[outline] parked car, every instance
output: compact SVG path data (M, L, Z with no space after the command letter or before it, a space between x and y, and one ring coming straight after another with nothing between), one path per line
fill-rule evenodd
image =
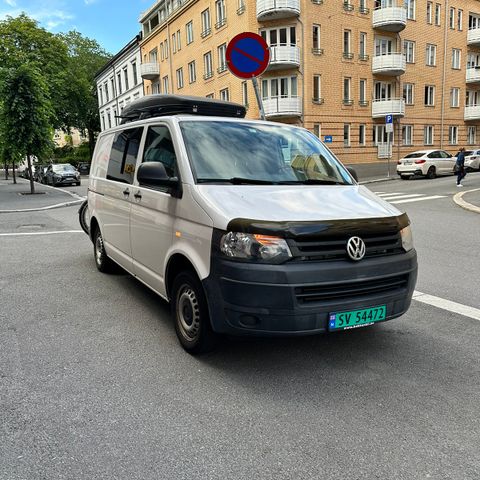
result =
M37 165L35 166L34 179L35 181L40 183L44 183L45 181L45 175L49 165Z
M77 167L77 168L81 175L88 175L90 171L90 163L84 162L80 162Z
M80 187L81 182L80 177L80 173L70 164L53 164L48 167L45 176L45 183L54 186L71 184L75 184Z
M464 164L467 171L480 170L480 149L475 149L473 150L467 150L464 152L465 156L465 160ZM458 156L459 151L456 155Z
M444 150L422 150L410 153L398 161L397 168L397 173L402 179L406 180L413 176L422 176L431 179L441 175L453 175L456 158Z

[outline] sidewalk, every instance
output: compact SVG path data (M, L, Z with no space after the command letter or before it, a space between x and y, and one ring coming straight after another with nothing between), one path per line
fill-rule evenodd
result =
M52 208L66 204L80 204L83 200L77 195L58 188L52 188L35 182L35 195L30 195L30 182L22 178L17 178L17 184L13 184L12 178L5 180L4 177L0 179L0 213L11 211Z
M345 165L354 169L357 173L359 182L361 183L375 181L390 179L397 179L399 178L396 172L396 162L392 160L388 163L387 161L381 162L358 164L350 164L346 163Z

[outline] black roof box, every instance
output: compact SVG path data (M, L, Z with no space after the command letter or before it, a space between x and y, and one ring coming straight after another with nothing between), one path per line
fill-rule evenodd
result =
M156 94L143 97L134 101L124 108L121 114L121 124L143 119L169 115L184 114L244 118L246 113L245 107L239 104L202 97L171 95Z

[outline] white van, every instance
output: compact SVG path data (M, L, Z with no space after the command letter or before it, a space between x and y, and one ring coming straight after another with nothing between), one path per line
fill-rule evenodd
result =
M99 271L106 272L115 262L169 302L179 341L188 352L199 353L211 349L221 334L246 335L303 335L363 327L400 316L409 308L417 276L417 261L408 217L357 183L352 175L314 135L302 128L272 122L244 120L244 106L202 98L167 95L153 95L133 102L123 113L125 123L100 134L92 161L88 196L89 232L94 245L94 257Z

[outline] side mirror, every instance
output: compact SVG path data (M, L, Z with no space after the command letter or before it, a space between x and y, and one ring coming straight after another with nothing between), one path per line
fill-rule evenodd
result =
M177 177L169 177L166 172L165 166L160 162L145 162L140 165L137 172L137 178L140 185L147 186L151 186L174 187L178 185L179 181Z
M355 169L351 167L346 167L351 176L358 182L358 177L357 173Z

